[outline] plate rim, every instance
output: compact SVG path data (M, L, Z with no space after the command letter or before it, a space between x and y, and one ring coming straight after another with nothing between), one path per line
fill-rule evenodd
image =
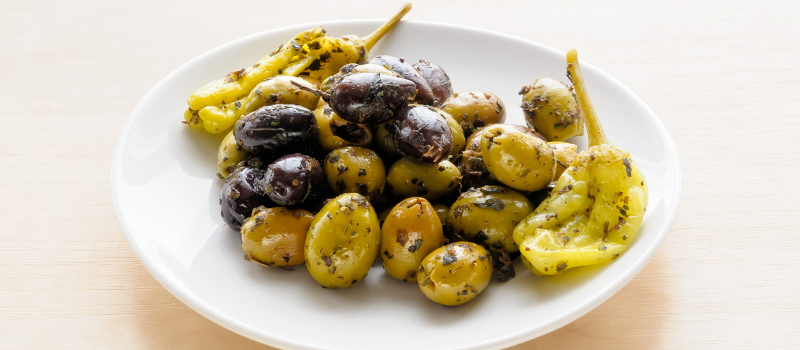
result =
M333 349L286 338L276 334L257 329L230 316L202 300L177 280L166 275L152 260L143 259L146 255L133 236L121 207L116 180L120 175L122 151L137 116L160 87L172 79L175 75L207 57L261 36L268 36L275 32L293 30L301 31L318 26L376 23L382 23L387 19L348 19L331 21L313 22L275 28L241 37L217 46L194 57L173 70L152 87L139 101L126 120L116 142L111 160L110 181L112 201L116 218L126 240L139 261L151 275L167 290L180 301L204 317L233 332L260 343L283 349ZM659 230L653 244L647 248L641 258L632 267L621 274L606 288L542 326L458 349L468 350L479 349L499 349L519 344L543 336L568 324L593 310L614 295L631 281L652 259L663 243L670 231L680 209L683 186L682 170L677 148L670 134L659 117L640 97L614 77L581 59L581 65L588 67L617 88L634 97L633 101L645 110L654 121L658 129L665 135L671 153L675 160L675 167L671 170L676 179L673 194L669 199L675 203L674 210L667 213L664 224ZM565 52L527 39L496 31L464 25L430 21L404 19L401 23L416 25L438 26L446 29L478 33L496 36L533 46L538 49L565 56Z

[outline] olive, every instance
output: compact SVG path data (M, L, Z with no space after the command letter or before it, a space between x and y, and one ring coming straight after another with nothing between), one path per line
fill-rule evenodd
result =
M443 237L442 224L432 205L425 198L413 197L405 200L395 206L391 211L381 227L381 234L380 255L383 267L390 277L407 281L416 281L416 274L422 260L431 252L442 245Z
M284 75L278 75L258 84L243 102L244 114L250 113L262 107L277 104L284 104L299 105L310 110L315 109L321 98L317 95L304 89L299 88L296 84L304 86L308 88L315 88L314 84L302 78Z
M238 231L245 219L251 215L253 210L267 201L262 189L265 175L265 171L251 166L241 166L227 177L220 193L221 214L226 224L233 229Z
M391 120L396 112L407 105L413 99L416 89L414 83L406 79L383 74L362 73L348 74L331 87L329 104L335 113L344 119L355 123L366 124L377 124Z
M485 186L480 188L474 188L462 193L450 208L445 225L447 231L465 239L485 246L490 249L501 250L511 253L519 250L513 238L513 231L516 225L535 209L525 196L511 189L501 186Z
M324 162L324 170L327 181L331 189L338 194L351 192L360 194L372 201L376 200L382 193L386 182L386 170L381 158L372 150L359 147L343 147L329 153Z
M496 179L491 176L484 163L480 147L482 134L489 128L485 127L475 132L467 139L460 163L459 168L463 176L462 181L463 188L475 188L487 185L493 185L500 184ZM516 130L532 135L546 141L544 137L527 127L519 125L497 124L493 124L492 129L498 128L512 132Z
M345 120L336 115L330 107L326 104L314 110L314 114L319 131L317 136L320 144L325 151L329 152L335 149L350 146L367 147L372 141L372 131L366 125L353 123Z
M253 215L245 221L241 228L241 240L246 259L265 266L292 266L304 263L304 247L306 234L314 217L310 212L300 209L287 209L282 207L270 208L259 206L253 211Z
M461 174L456 166L449 161L445 160L435 164L422 164L414 161L405 156L393 164L390 168L387 177L387 181L393 194L404 198L417 196L432 200L436 199L454 190L459 186Z
M392 120L379 125L375 133L375 140L376 148L382 152L382 154L390 158L396 157L400 157L397 147L392 136L389 131L392 127Z
M450 78L444 70L439 66L433 63L423 60L421 60L412 66L420 72L431 89L434 97L434 106L438 106L453 95L453 90Z
M480 152L484 163L491 176L501 183L517 190L528 192L537 191L546 187L553 179L556 168L554 152L547 142L542 140L534 135L515 128L504 128L497 125L487 126L480 139Z
M218 176L224 180L229 174L235 170L239 163L247 159L251 156L249 152L245 151L242 147L237 144L232 130L225 137L221 143L218 152L217 160L218 168Z
M339 82L342 78L348 74L363 73L378 73L398 77L400 77L400 75L381 65L369 64L365 64L359 65L355 63L351 63L345 65L340 68L339 73L333 75L327 78L322 82L320 90L329 93L333 85Z
M548 143L553 150L556 162L556 168L553 180L554 182L558 180L563 172L567 169L577 155L577 145L571 143L556 141Z
M561 141L583 134L583 124L580 119L580 111L572 86L568 87L562 82L548 78L541 78L534 81L534 83L521 89L519 94L523 95L521 107L525 114L527 124L545 136L548 141Z
M465 135L462 128L458 122L449 114L437 108L436 111L446 119L451 132L453 141L453 145L450 154L451 158L455 158L464 150L466 139Z
M311 143L317 144L308 140L316 140L317 129L313 112L303 106L277 104L263 107L241 118L235 125L234 134L237 143L250 153L269 159L273 159L300 149Z
M413 82L416 86L417 92L414 102L426 105L434 105L434 96L433 92L422 74L422 73L409 64L403 59L387 55L379 55L371 59L370 59L368 63L387 67L404 78Z
M283 206L288 206L300 204L316 189L324 186L324 174L321 166L315 159L301 154L291 154L278 159L268 166L265 176L264 185L264 193L273 201L277 204Z
M439 248L430 253L422 262L418 270L417 279L421 290L430 300L446 306L454 306L463 304L473 299L486 289L491 279L493 269L490 257L484 248L471 242L455 242Z
M377 257L380 241L380 225L374 209L364 197L355 193L347 193L339 196L327 203L314 218L307 233L304 249L307 267L313 278L324 287L331 288L343 288L351 286L362 280L367 274Z
M465 134L470 135L479 128L487 125L503 123L505 120L505 107L500 98L491 93L479 91L469 91L455 94L442 103L439 107L446 112L452 115L461 125Z
M447 216L449 212L450 206L449 206L445 204L438 203L434 203L433 206L443 226L445 224Z
M389 131L392 136L398 151L401 155L408 156L425 163L437 163L445 159L449 156L453 146L453 137L446 119L432 107L419 105L413 105L400 110L396 116Z

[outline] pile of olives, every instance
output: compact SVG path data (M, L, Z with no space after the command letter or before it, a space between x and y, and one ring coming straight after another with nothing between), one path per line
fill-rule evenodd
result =
M219 177L226 179L220 194L221 213L226 224L240 233L245 258L261 265L285 267L305 263L311 275L325 288L346 288L363 280L379 256L387 275L406 282L414 281L428 298L443 305L460 305L473 299L487 287L492 277L502 282L515 276L513 261L520 253L512 235L514 227L548 195L550 187L576 156L577 146L562 141L583 133L578 107L571 88L553 79L540 79L520 90L527 126L503 124L507 108L495 94L479 91L454 93L449 76L438 65L422 60L412 65L399 58L381 54L364 64L349 64L322 82L306 77L281 77L281 83L259 102L265 104L241 118L220 145L218 156ZM282 94L281 89L292 89L293 93Z

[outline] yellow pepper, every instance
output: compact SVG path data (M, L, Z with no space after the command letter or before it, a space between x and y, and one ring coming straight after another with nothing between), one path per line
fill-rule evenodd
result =
M577 53L574 49L567 52L568 75L574 83L578 102L586 124L590 146L573 160L558 180L550 196L514 229L514 240L519 246L526 267L537 275L554 275L570 268L607 262L615 259L626 250L637 234L641 225L647 202L647 187L642 174L627 151L608 143L601 125L587 93L577 58Z

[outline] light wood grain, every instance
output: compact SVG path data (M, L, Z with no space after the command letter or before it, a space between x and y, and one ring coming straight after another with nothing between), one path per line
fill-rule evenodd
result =
M579 47L582 57L623 82L652 107L669 130L680 152L684 179L682 206L672 232L654 259L628 286L601 306L566 327L512 349L574 349L798 348L800 340L796 326L800 321L800 236L798 232L800 171L800 114L797 107L800 85L800 1L520 1L496 3L489 1L417 2L407 18L475 26L527 38L562 50ZM156 82L188 59L228 41L260 31L305 22L341 19L388 17L401 2L375 6L376 2L360 0L345 5L332 1L275 2L259 1L141 1L126 2L88 1L0 1L0 273L0 348L262 349L266 347L228 331L195 313L163 289L138 262L119 229L111 203L109 171L113 146L131 109Z

